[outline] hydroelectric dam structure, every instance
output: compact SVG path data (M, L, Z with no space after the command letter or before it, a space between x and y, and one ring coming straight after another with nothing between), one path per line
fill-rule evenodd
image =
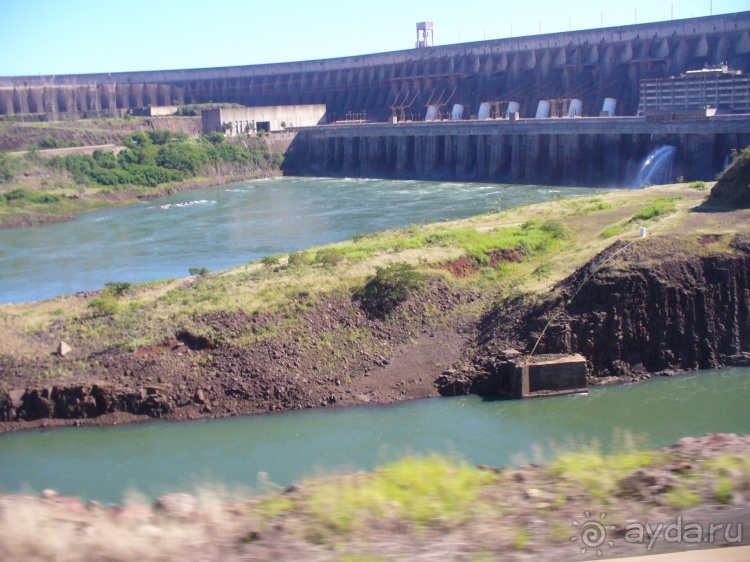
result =
M650 151L664 144L675 146L674 174L690 179L712 179L732 151L750 145L750 119L748 115L678 116L667 121L638 116L640 80L665 79L721 63L746 74L750 69L750 11L732 14L422 48L321 60L218 68L49 76L0 77L0 119L34 115L47 120L104 116L149 106L210 103L236 103L248 106L326 104L326 125L298 129L288 153L288 172L301 174L506 181L527 183L621 185ZM539 106L546 100L575 100L578 113L572 118L539 118ZM514 119L478 119L487 103L514 102ZM437 121L424 121L430 106L438 109ZM447 110L451 119L440 119Z

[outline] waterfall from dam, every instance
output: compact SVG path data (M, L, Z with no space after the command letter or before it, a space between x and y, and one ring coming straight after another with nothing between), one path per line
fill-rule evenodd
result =
M636 188L640 188L646 185L656 185L669 183L673 181L673 164L676 151L676 147L669 145L664 145L651 151L643 162L638 172L632 187Z

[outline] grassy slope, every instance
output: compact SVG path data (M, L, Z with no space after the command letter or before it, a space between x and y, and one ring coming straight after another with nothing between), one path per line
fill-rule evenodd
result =
M517 293L542 294L618 238L636 239L638 226L646 224L653 235L716 233L726 233L712 245L697 245L689 251L703 252L728 251L729 235L741 228L747 230L749 211L716 215L686 212L701 202L705 193L682 186L668 186L644 190L616 192L602 196L550 202L449 223L419 226L359 237L350 242L280 257L277 264L255 264L197 277L139 284L119 298L107 293L92 297L62 297L39 303L0 306L0 328L5 335L0 341L0 353L12 356L30 356L48 354L55 342L64 339L79 349L91 351L106 348L133 349L155 343L183 328L200 332L208 329L195 324L201 315L217 311L282 312L288 325L295 323L296 311L309 308L319 297L336 290L351 295L377 267L393 262L408 262L432 274L442 273L453 283L491 295ZM479 274L463 279L454 279L447 273L430 266L471 255L480 267ZM482 265L488 252L519 246L526 248L526 255L520 263L504 261L497 266ZM561 220L573 234L564 240L544 230L543 220ZM656 207L663 211L649 219L633 220L635 215ZM622 224L619 234L603 237L602 232ZM221 339L223 334L203 333Z

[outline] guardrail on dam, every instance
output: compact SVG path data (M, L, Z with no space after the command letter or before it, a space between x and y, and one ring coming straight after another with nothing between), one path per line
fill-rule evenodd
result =
M477 113L481 102L495 100L513 100L521 104L521 117L533 117L538 100L575 97L583 101L585 114L596 115L606 97L618 99L618 115L633 115L637 112L639 79L673 76L708 64L727 63L736 70L750 71L750 11L733 14L570 32L493 40L315 61L203 69L80 75L0 77L0 115L44 114L48 119L97 115L146 106L216 102L233 102L250 106L316 104L326 104L330 122L350 112L367 112L368 118L385 121L399 100L409 100L414 119L423 117L428 100L453 93L451 102L465 106L468 114Z
M634 178L640 164L651 150L667 144L676 147L673 169L674 178L682 176L688 180L712 180L723 168L731 152L750 145L750 118L728 115L689 121L654 122L640 117L521 120L422 122L390 124L334 125L300 128L286 155L285 173L304 175L368 177L403 179L456 179L464 181L490 181L555 185L579 185L608 186L625 185Z

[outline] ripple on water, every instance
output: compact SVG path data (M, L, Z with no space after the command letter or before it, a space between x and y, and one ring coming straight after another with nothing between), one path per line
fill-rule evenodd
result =
M106 209L75 222L0 231L0 302L34 301L68 293L100 289L109 280L116 279L133 283L179 276L198 264L214 270L225 269L269 254L276 254L347 240L356 234L398 228L427 221L461 219L488 211L497 206L497 191L501 191L503 208L543 200L551 195L522 187L480 185L457 182L395 181L391 180L275 177L207 188L151 200L144 206ZM249 219L258 217L281 219L272 229ZM595 190L580 188L561 188L561 192L572 195L588 194ZM122 249L138 247L137 256ZM65 281L61 285L59 272L65 272Z

